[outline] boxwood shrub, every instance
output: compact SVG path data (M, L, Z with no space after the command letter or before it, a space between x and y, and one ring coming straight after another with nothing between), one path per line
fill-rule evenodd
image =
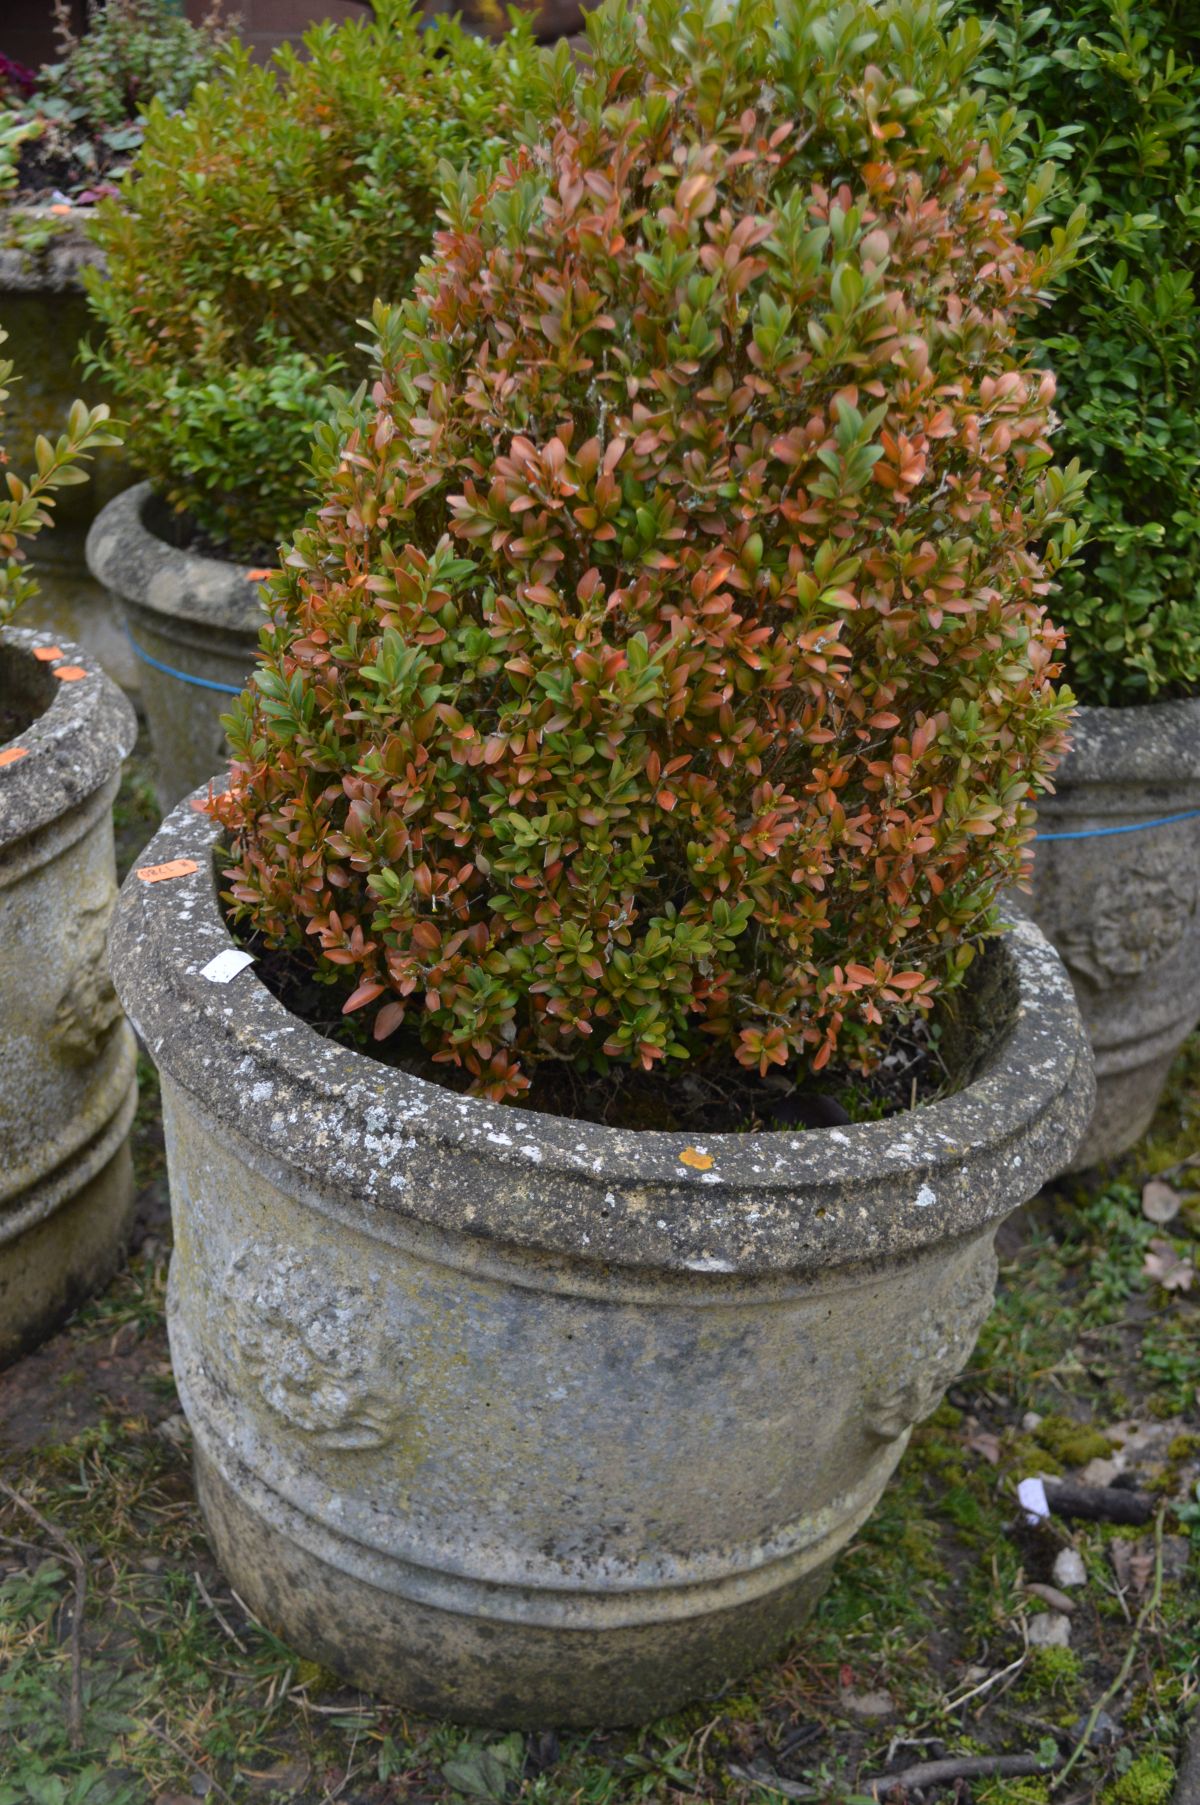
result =
M1050 465L1053 381L1020 350L1017 334L1079 226L1037 255L1021 243L1042 188L1009 213L971 94L978 26L944 34L924 1L652 0L641 13L613 3L592 22L594 69L585 78L560 57L553 126L491 179L461 177L412 301L376 310L377 363L368 419L327 437L325 490L272 587L277 612L254 683L234 713L232 789L210 806L229 834L234 915L332 985L379 1039L416 1031L430 1056L496 1099L519 1096L546 1061L642 1066L731 1056L755 1072L872 1064L887 1033L961 975L1001 888L1023 870L1032 804L1059 751L1067 702L1054 688L1062 644L1043 599L1070 536L1060 524L1079 482Z

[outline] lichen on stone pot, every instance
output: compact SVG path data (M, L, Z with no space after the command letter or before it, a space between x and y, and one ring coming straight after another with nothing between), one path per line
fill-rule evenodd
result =
M204 977L205 966L233 944L219 905L215 827L185 803L165 822L146 859L194 861L195 871L154 886L127 884L113 925L112 965L120 996L160 1068L175 1234L168 1312L175 1378L194 1435L199 1496L219 1559L242 1598L295 1647L385 1698L462 1720L524 1725L645 1721L768 1660L817 1599L835 1557L872 1510L910 1434L964 1364L993 1298L995 1228L1068 1158L1092 1105L1091 1059L1063 966L1027 921L977 959L965 1017L972 1065L959 1092L893 1120L799 1134L686 1136L614 1130L463 1097L327 1040L286 1010L249 967L226 984Z
M141 670L141 696L156 757L158 801L165 810L201 783L228 755L220 719L248 679L266 618L255 579L246 565L185 549L172 541L177 523L145 482L125 490L106 506L93 523L87 542L88 567L122 607L129 643Z
M1074 718L1070 750L1055 776L1055 795L1039 799L1032 896L1023 903L1056 947L1069 970L1095 1056L1098 1097L1091 1125L1067 1170L1080 1170L1121 1154L1145 1132L1157 1108L1172 1060L1200 1017L1200 814L1200 731L1200 699L1135 707L1083 707Z
M116 891L111 811L122 761L134 744L136 725L129 703L86 653L58 641L58 658L39 660L34 653L56 647L45 634L8 628L0 636L0 1031L5 1053L0 1075L0 1365L34 1344L112 1271L119 1259L134 1200L128 1137L136 1104L136 1045L108 977L105 940Z

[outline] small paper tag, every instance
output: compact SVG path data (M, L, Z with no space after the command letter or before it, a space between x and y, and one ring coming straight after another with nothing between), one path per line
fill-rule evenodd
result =
M10 765L28 756L27 748L14 747L0 750L0 768Z
M1032 1525L1048 1520L1051 1513L1042 1477L1030 1477L1022 1480L1018 1486L1018 1500L1025 1512L1027 1522Z
M155 883L192 874L198 870L197 862L189 859L179 858L161 864L138 868L136 874L139 879L148 884Z
M241 949L227 948L217 955L201 970L200 975L211 982L224 984L229 982L248 966L253 963L254 955Z
M64 654L61 647L57 645L34 648L33 656L39 661L51 663L62 658Z

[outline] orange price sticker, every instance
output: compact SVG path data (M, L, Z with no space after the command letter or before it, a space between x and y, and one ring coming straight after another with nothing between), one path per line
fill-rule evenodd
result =
M62 648L57 645L36 647L33 654L38 661L51 663L61 659L64 655Z
M49 206L49 211L52 215L61 216L69 216L73 210L69 204L57 203Z
M690 1168L700 1171L710 1170L714 1164L713 1157L695 1148L689 1147L679 1154L679 1161Z
M29 755L26 748L15 747L0 750L0 768L13 764Z
M136 869L136 876L148 885L195 873L199 869L196 861L184 858L179 858L159 864Z
M245 581L257 583L268 580L278 573L274 568L254 568L246 571L245 576Z
M89 675L85 668L75 665L60 665L55 668L53 673L56 678L65 682L71 682L83 680Z

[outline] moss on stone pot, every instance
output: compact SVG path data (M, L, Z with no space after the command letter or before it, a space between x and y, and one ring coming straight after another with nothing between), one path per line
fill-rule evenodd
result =
M0 637L0 1032L5 1054L0 1073L0 1365L34 1343L114 1269L134 1201L128 1137L136 1102L136 1048L107 974L105 938L116 890L111 812L122 761L134 744L136 729L131 707L82 650L62 643L54 660L34 656L54 644L47 635L9 628ZM84 675L59 679L60 670Z
M178 544L178 524L144 482L125 490L106 506L87 535L89 569L119 605L141 673L141 694L155 753L159 802L166 809L204 780L228 752L219 720L248 679L266 617L250 567Z
M1077 1171L1120 1154L1145 1132L1159 1102L1171 1062L1200 1016L1200 815L1200 706L1200 699L1135 707L1081 708L1073 722L1071 747L1055 778L1056 795L1040 799L1030 911L1065 960L1097 1061L1096 1113L1069 1169Z
M111 946L117 989L160 1068L176 1240L168 1310L177 1383L195 1438L200 1498L219 1557L241 1596L295 1646L385 1697L462 1720L531 1725L647 1720L766 1661L817 1598L835 1557L875 1505L915 1422L932 1410L967 1357L993 1298L995 1228L1069 1158L1093 1102L1090 1056L1065 970L1034 925L1022 922L978 959L964 996L969 1065L958 1093L886 1121L793 1134L685 1136L609 1129L455 1094L329 1041L286 1011L250 968L219 984L204 969L233 945L218 902L213 824L181 804L145 856L195 861L195 872L151 887L131 880L121 898Z

